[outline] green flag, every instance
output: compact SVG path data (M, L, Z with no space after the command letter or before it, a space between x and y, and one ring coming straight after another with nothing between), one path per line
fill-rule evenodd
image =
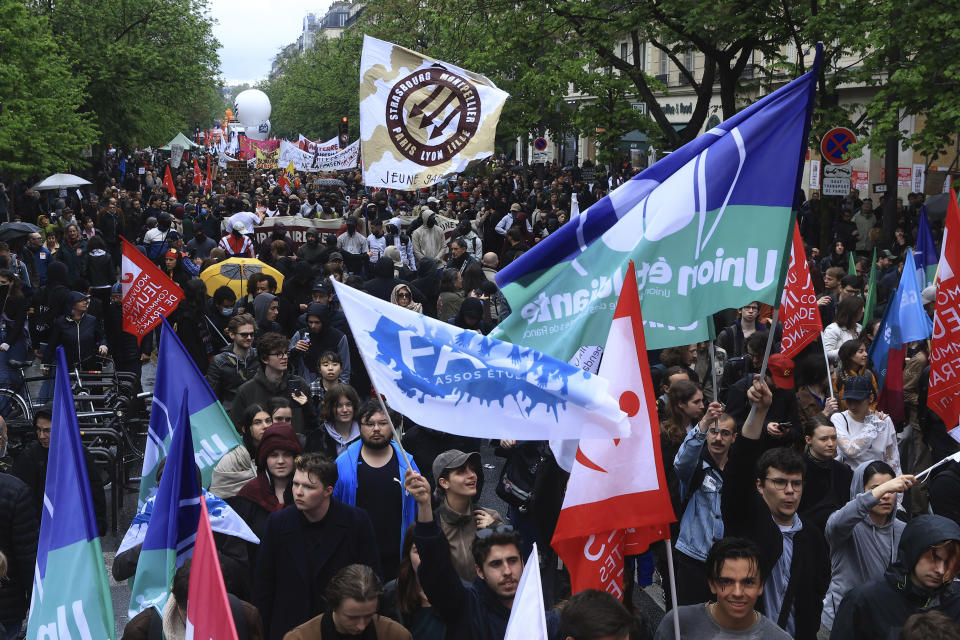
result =
M874 246L868 286L865 303L865 308L863 320L863 324L866 325L872 321L874 308L875 308L877 296L876 292L877 278L877 250Z
M849 254L849 258L848 275L857 275L855 258L853 251Z

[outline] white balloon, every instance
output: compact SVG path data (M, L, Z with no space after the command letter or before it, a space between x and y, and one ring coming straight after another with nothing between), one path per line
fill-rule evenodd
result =
M247 137L254 140L262 141L268 139L269 137L271 127L269 119L254 126L248 125L245 131Z
M235 99L234 106L234 115L241 123L248 127L258 125L269 119L272 107L269 98L264 92L254 89L242 91Z

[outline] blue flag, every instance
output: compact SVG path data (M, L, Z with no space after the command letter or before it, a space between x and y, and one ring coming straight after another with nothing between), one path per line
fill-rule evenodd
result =
M919 287L922 289L933 284L939 262L939 256L932 235L924 205L921 209L914 259Z
M51 436L40 531L27 636L31 638L116 638L111 597L95 518L90 484L63 347L58 347Z
M119 162L119 168L121 172L122 176L121 177L121 181L125 178L126 170L126 161L125 156L121 156L121 158Z
M184 404L189 402L189 415L192 426L193 450L202 474L204 486L208 487L214 466L225 453L242 444L237 431L204 377L165 318L162 323L156 379L147 441L145 449L138 505L142 506L156 486L154 478L157 464L166 455L175 422ZM185 392L190 389L189 399Z
M162 613L176 569L191 557L200 515L201 490L198 481L192 443L188 392L184 390L184 396L159 485L153 510L144 539L131 592L129 614L131 618L141 611L152 606Z
M514 311L495 329L494 337L533 348L566 361L582 346L604 345L628 264L634 261L648 348L654 349L708 340L704 317L726 308L737 308L757 299L775 305L782 295L782 279L789 260L798 183L806 151L817 76L816 64L813 70L767 96L672 153L628 181L537 244L497 274L496 279Z
M923 307L920 292L915 274L910 272L909 265L914 264L913 251L909 248L899 286L888 302L884 317L870 350L870 357L876 369L879 387L883 387L888 367L889 351L901 348L908 343L929 338L932 332L932 322Z

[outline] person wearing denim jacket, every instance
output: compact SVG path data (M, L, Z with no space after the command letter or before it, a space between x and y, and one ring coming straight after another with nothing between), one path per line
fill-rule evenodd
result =
M709 601L711 597L707 583L706 557L711 546L725 536L721 510L721 492L723 484L723 471L731 445L736 438L736 426L733 418L726 414L721 414L718 420L703 421L689 432L680 447L674 461L674 465L680 484L682 507L680 530L676 544L677 582L677 601L680 606Z

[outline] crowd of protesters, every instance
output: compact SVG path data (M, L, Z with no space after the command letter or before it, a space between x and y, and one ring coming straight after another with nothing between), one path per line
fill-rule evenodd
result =
M379 404L331 280L465 329L488 333L511 312L493 276L570 219L573 196L582 211L618 184L592 169L534 171L501 162L423 192L375 191L362 186L359 173L339 173L339 183L300 173L289 192L278 181L279 171L252 169L238 181L214 179L209 193L182 170L168 192L156 154L136 153L121 167L116 157L105 158L89 192L38 193L17 182L0 190L0 217L36 224L41 230L0 244L0 378L15 385L21 370L9 363L36 357L48 365L61 345L70 363L98 369L110 358L117 369L139 374L157 342L123 332L120 284L121 235L135 245L184 290L184 299L168 319L242 436L243 445L219 460L210 487L259 537L260 545L217 538L240 638L503 638L521 573L534 540L540 544L550 638L671 638L675 616L685 638L956 638L960 608L960 463L944 464L921 484L914 474L958 450L941 421L926 406L928 345L909 344L904 373L905 418L896 421L877 408L877 378L867 352L914 239L922 196L912 195L889 239L874 211L883 205L853 195L836 204L814 198L802 206L799 219L824 325L823 337L793 359L778 353L781 327L771 325L772 308L757 302L716 314L717 341L649 353L658 399L663 459L677 520L671 531L677 593L671 593L665 544L627 562L625 603L596 591L571 596L548 547L563 498L565 476L545 442L492 442L505 461L501 482L525 491L497 491L509 508L502 514L478 502L484 473L478 452L486 443L429 429ZM0 478L0 544L8 577L0 586L0 622L15 639L30 599L50 413L37 412L37 450ZM179 571L163 619L148 610L130 622L125 639L183 635L188 565ZM230 257L255 257L284 276L255 273L237 291L227 285L210 290L198 274ZM300 246L280 223L259 243L254 229L275 215L341 221L336 232L309 231ZM639 619L631 593L654 582L663 585L667 614L660 623ZM873 319L862 316L873 248L878 248L878 307ZM758 377L769 338L774 343L763 380ZM922 299L932 315L934 291L925 290ZM403 443L395 442L390 424L402 425ZM853 253L858 273L846 273Z

